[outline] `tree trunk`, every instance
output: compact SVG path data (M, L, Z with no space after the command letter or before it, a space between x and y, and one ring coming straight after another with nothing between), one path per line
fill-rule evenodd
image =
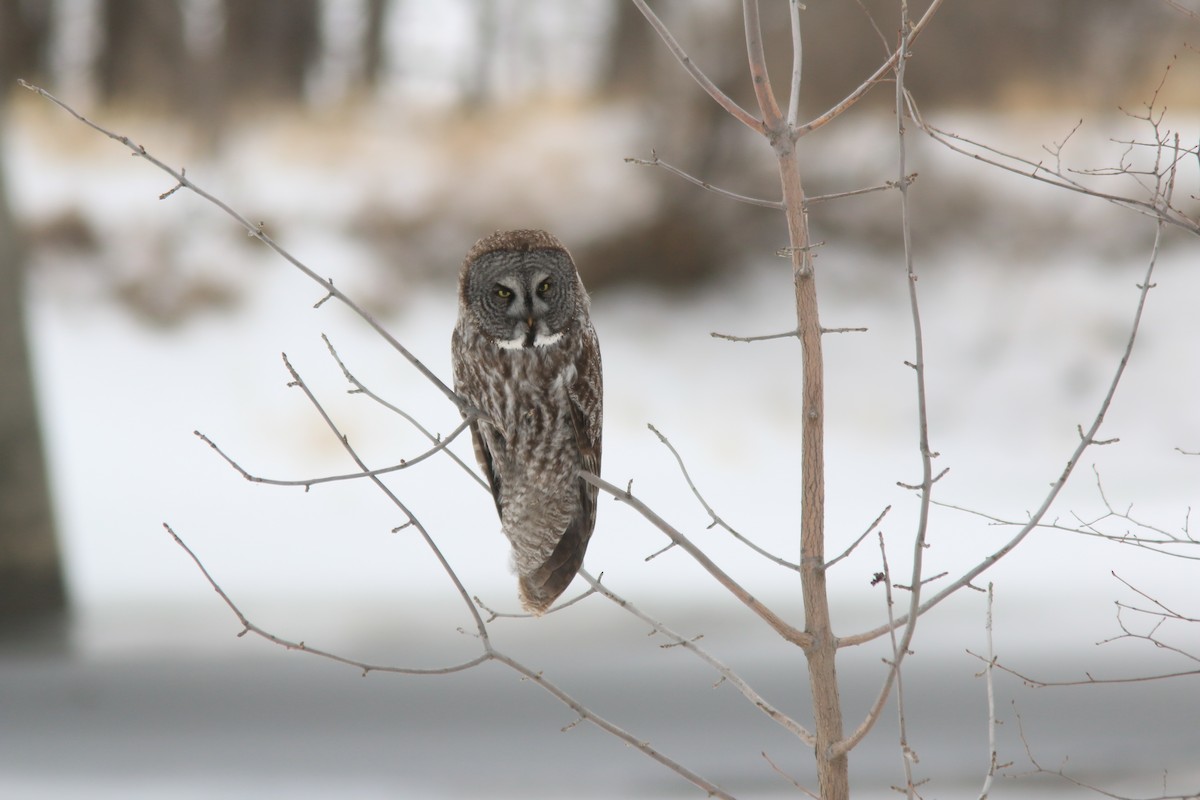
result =
M0 159L0 376L0 488L0 623L5 627L58 616L67 606L54 529L53 518L24 326L22 279L23 251L7 201L3 159ZM0 136L3 132L3 106L0 105Z
M792 137L784 135L775 142L789 233L796 304L797 329L802 349L802 399L801 576L805 615L805 630L813 639L806 652L813 705L819 792L821 800L848 800L848 755L831 756L832 747L843 738L843 723L836 669L837 642L831 626L825 571L824 532L824 462L823 443L824 417L822 336L801 179Z

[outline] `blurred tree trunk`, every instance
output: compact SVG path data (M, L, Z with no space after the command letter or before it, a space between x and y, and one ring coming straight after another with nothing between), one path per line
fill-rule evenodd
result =
M97 79L101 95L107 101L121 99L158 107L175 108L185 103L185 78L189 71L190 61L184 39L182 10L177 0L104 0L101 11L102 47L97 60Z
M15 79L22 78L32 81L39 80L45 71L47 46L49 41L50 21L52 6L45 2L29 2L25 0L0 0L0 76L4 89L0 95L7 95Z
M373 89L378 86L385 62L386 43L385 26L391 0L368 0L366 10L367 19L364 32L363 77L363 82L366 87Z
M226 97L251 101L293 102L303 99L308 72L320 54L320 15L317 0L224 0L224 52Z
M605 63L600 77L601 91L614 95L634 95L645 94L647 77L655 74L654 70L663 65L658 56L662 47L656 35L636 6L628 1L617 4L615 20L609 38Z
M65 609L66 599L56 540L45 464L24 326L22 279L23 251L7 200L3 161L0 157L0 372L3 389L0 393L0 624L26 623L56 617ZM4 132L3 107L0 103L0 138Z

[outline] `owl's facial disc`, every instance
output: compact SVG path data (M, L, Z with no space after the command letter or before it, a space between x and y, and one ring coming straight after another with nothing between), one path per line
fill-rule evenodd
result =
M548 274L534 274L526 286L517 286L506 280L499 281L493 290L496 296L506 303L503 315L510 321L510 338L497 339L496 343L501 348L510 350L549 346L559 341L564 333L551 331L546 319L550 311L549 302L555 287Z

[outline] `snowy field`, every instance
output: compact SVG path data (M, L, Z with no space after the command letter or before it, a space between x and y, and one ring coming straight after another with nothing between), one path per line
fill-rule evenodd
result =
M7 152L16 211L34 222L73 207L105 233L104 265L39 262L29 284L29 326L75 621L67 653L0 653L0 795L15 797L322 797L693 797L694 790L635 751L573 719L570 710L493 664L459 676L424 679L369 675L235 636L240 626L161 526L169 521L249 618L279 635L371 662L429 668L478 653L467 612L444 573L388 500L364 481L287 488L248 484L191 433L204 432L253 474L292 481L353 471L353 465L282 367L284 351L368 464L385 467L427 446L406 422L348 388L319 336L327 334L358 379L441 434L457 426L456 411L362 322L332 301L314 310L322 291L195 196L157 199L171 181L104 141L68 131L88 166L17 128ZM672 440L708 502L736 529L789 561L797 558L799 350L790 339L744 345L712 339L708 333L769 334L794 326L787 271L769 244L755 261L696 291L613 288L592 295L606 369L604 477L631 488L788 620L802 622L798 581L714 529L648 422ZM979 247L970 238L917 251L934 448L949 473L937 485L938 500L1016 521L1038 506L1094 414L1122 354L1154 233L1145 223L1112 255L1050 238ZM740 796L795 796L759 753L811 786L810 759L686 652L659 649L640 624L598 596L556 616L493 623L495 641L593 708ZM826 338L829 553L841 552L882 511L891 570L905 576L918 501L896 483L919 481L907 287L899 255L833 241L820 254L824 325L870 329ZM295 255L375 310L400 341L447 381L455 299L451 280L410 279L328 223L354 214L362 191L400 206L429 191L428 160L399 148L382 176L370 177L385 151L315 163L262 134L231 159L187 174L250 216L271 219L270 233ZM1101 435L1121 442L1092 450L1047 519L1069 522L1103 513L1096 475L1115 508L1177 533L1200 498L1200 460L1175 450L1200 451L1200 274L1195 243L1174 235L1163 249L1133 362ZM1196 564L1058 530L1039 531L983 577L996 583L995 642L1002 660L1046 680L1172 672L1191 663L1133 640L1092 646L1119 633L1112 601L1146 604L1111 574L1196 617ZM998 680L1001 757L1016 775L1030 771L1015 714L1042 765L1141 796L1197 790L1198 700L1189 683L1031 690L1007 676ZM804 719L807 687L801 660L676 550L646 561L666 540L626 506L604 502L586 566L609 586L732 664L777 704ZM976 796L987 764L986 700L973 652L984 652L984 596L967 590L924 618L905 674L912 740L930 798ZM515 587L491 499L447 457L387 478L431 533L469 591L497 610L516 610ZM176 268L235 287L240 302L172 327L152 327L109 298L98 272L148 268L169 255ZM830 573L838 633L867 629L885 620L878 542L871 537ZM940 508L932 522L925 574L959 573L1001 545L1013 530ZM902 779L894 720L888 716L852 756L859 797L883 797ZM841 656L851 725L876 692L882 649ZM1023 185L930 150L924 155L985 195L1011 198ZM1104 224L1113 213L1100 203L1033 187L1019 197L1048 213L1067 203ZM605 193L637 198L637 186L578 177L586 215L602 214ZM1048 797L1067 786L1042 777L1000 781L993 797ZM628 139L615 133L584 168L587 177L620 172ZM528 208L530 224L572 228L554 197ZM476 230L445 255L444 271L454 273ZM499 170L478 202L502 202L505 182ZM1175 641L1196 653L1196 626ZM453 448L470 462L468 440Z

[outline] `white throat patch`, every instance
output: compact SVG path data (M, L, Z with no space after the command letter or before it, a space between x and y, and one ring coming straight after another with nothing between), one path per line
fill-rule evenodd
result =
M553 334L539 334L534 338L533 347L543 347L552 345L561 340L564 334L561 331ZM517 350L525 348L526 337L522 336L507 340L497 340L495 344L502 349L509 350Z

